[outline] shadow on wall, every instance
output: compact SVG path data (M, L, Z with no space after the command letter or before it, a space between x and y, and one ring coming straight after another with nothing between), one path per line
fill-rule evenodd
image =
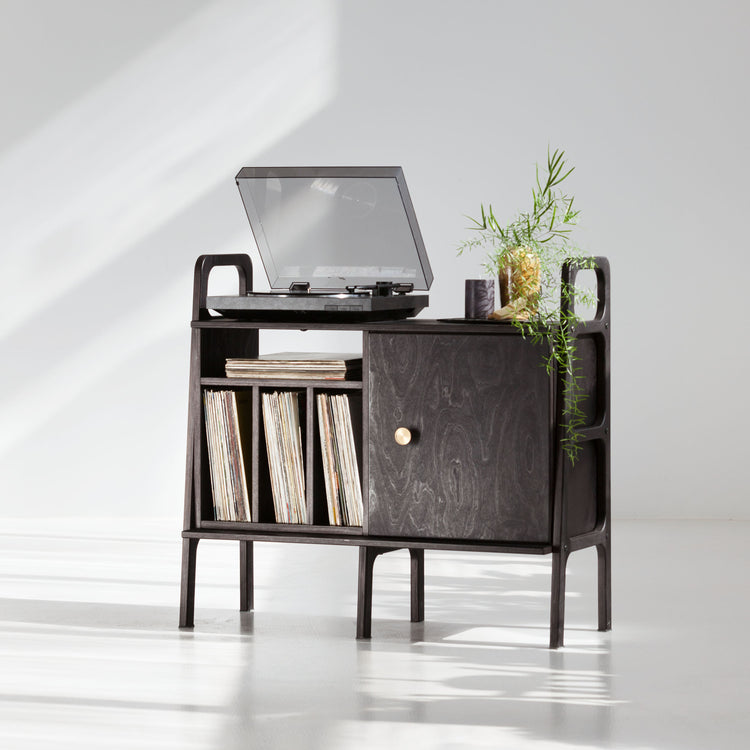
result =
M187 353L192 263L200 252L230 252L248 244L247 226L231 177L243 163L253 159L323 108L334 94L335 12L330 0L296 4L291 14L284 1L247 3L212 2L0 157L0 181L15 188L0 205L0 269L8 283L0 332L3 361L0 401L4 416L0 442L0 471L5 515L86 512L108 497L104 515L128 504L132 513L153 512L150 500L137 500L155 476L144 470L151 455L165 449L148 435L166 436L164 420L179 427L179 442L169 438L167 451L183 458ZM83 493L79 481L86 472L108 476L141 474L140 492L133 496L131 482L92 485Z

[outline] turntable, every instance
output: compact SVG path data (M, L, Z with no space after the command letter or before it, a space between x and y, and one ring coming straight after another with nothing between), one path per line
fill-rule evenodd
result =
M434 279L401 167L285 167L275 168L245 167L238 174L236 179L270 287L270 291L207 298L207 307L224 316L254 320L300 320L326 322L391 320L413 317L428 305L429 296L412 292L428 290Z

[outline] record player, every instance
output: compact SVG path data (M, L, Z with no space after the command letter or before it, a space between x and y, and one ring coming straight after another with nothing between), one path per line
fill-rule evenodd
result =
M207 297L207 307L224 316L253 320L300 320L326 322L391 320L413 317L428 305L429 295L416 292L429 290L433 276L401 167L245 167L235 177L270 286L270 291Z

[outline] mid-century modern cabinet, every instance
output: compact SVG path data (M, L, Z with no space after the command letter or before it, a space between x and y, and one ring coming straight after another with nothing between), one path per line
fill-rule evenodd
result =
M563 375L544 370L542 346L525 339L511 325L445 322L418 319L362 323L258 322L211 316L206 307L208 277L213 266L230 265L238 269L240 294L252 288L252 268L247 255L206 255L196 262L193 306L188 439L180 619L181 627L193 626L197 544L202 539L230 539L240 541L240 610L253 607L253 542L260 541L342 544L359 546L357 638L370 638L373 565L379 553L408 548L411 558L411 619L420 622L424 616L424 549L552 555L550 648L563 645L566 561L572 552L595 545L598 555L598 628L605 631L611 628L610 551L609 265L605 258L596 259L598 306L594 317L576 330L581 368L588 397L585 402L588 423L581 433L581 454L574 466L560 449ZM363 366L362 379L337 381L228 379L223 372L226 357L257 357L260 329L361 331ZM206 388L250 391L250 456L246 456L252 522L214 521L201 392ZM260 402L262 393L273 389L298 391L301 407L308 524L275 524ZM315 399L320 392L349 394L363 493L364 514L362 527L330 526L328 520ZM562 271L571 282L577 269L567 265Z

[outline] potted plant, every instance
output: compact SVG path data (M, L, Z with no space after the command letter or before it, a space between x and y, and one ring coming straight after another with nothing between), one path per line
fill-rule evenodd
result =
M561 268L566 261L575 260L578 268L595 268L594 258L580 250L571 240L572 227L577 223L579 212L573 208L574 198L564 193L560 186L575 169L567 165L564 151L557 149L547 154L546 173L541 174L538 164L530 211L518 213L508 224L501 224L490 205L481 205L481 219L470 218L472 236L459 245L458 253L481 248L486 252L484 268L488 275L498 277L501 307L490 315L491 319L509 322L537 343L546 342L550 350L544 361L549 373L558 368L564 375L562 448L574 464L579 454L578 431L586 422L581 406L585 397L576 349L575 326L582 322L574 307L594 304L594 292L561 282Z

